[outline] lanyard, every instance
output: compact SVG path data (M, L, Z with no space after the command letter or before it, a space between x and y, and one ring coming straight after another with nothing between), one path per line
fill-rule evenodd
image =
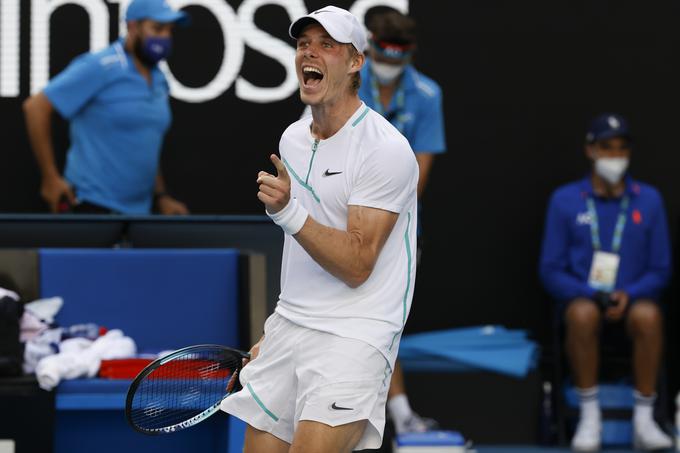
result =
M620 209L612 240L612 253L618 254L621 247L623 233L627 218L627 212L629 204L629 196L624 196L620 205ZM589 215L591 220L590 224L593 249L597 251L602 250L599 232L599 225L594 200L590 197L586 201Z
M374 108L380 115L384 117L403 134L404 122L402 119L402 113L405 103L405 95L403 85L404 84L400 83L396 93L396 109L392 112L385 112L380 98L378 86L375 77L371 77L371 87L374 104Z

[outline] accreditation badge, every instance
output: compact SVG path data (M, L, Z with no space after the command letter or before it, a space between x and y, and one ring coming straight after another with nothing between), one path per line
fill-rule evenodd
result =
M615 286L620 260L620 256L617 254L599 251L595 251L593 257L589 277L589 286L594 289L602 291L609 292L613 290Z

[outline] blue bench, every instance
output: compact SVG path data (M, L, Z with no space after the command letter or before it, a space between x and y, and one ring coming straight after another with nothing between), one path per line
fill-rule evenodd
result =
M119 329L135 340L140 352L174 349L193 344L213 343L242 347L239 343L239 252L232 249L40 249L39 254L40 297L61 296L65 303L56 320L63 326L88 322ZM97 452L102 453L148 451L179 452L193 451L210 452L227 452L229 447L229 431L240 431L226 414L219 414L189 430L171 435L148 437L133 431L126 423L123 411L129 380L78 379L62 382L56 390L56 408L55 453Z

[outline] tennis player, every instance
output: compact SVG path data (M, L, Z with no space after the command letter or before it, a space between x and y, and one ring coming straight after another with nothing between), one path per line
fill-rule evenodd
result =
M280 156L270 156L277 173L258 172L259 196L268 214L285 232L281 282L282 290L275 312L266 320L263 338L251 349L252 358L239 377L244 390L225 399L221 408L248 423L244 452L340 452L381 447L387 393L403 327L410 308L415 278L416 224L418 165L408 142L386 119L363 104L357 95L367 37L358 19L346 10L329 6L296 20L288 31L297 42L296 65L302 102L311 106L312 115L293 123L283 134L279 144Z

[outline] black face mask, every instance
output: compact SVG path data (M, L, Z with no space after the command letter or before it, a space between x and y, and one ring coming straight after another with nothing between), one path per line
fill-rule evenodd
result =
M145 51L144 39L140 37L135 42L133 46L133 51L138 60L142 62L143 65L149 69L155 68L157 61L149 57Z

